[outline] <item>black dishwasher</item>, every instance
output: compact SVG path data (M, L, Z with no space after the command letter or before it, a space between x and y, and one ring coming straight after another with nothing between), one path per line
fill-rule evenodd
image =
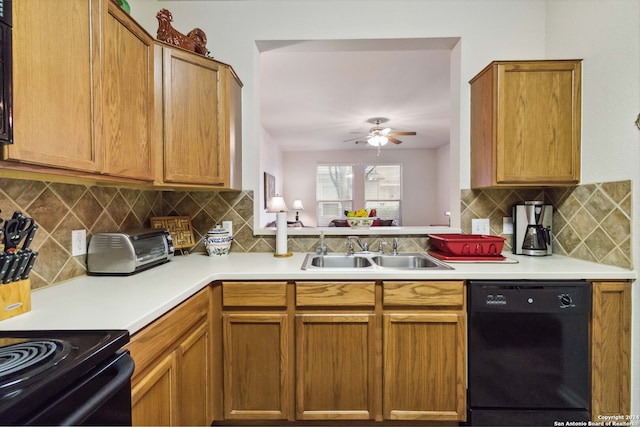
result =
M585 281L470 281L468 285L468 425L553 426L554 422L585 421L590 420L589 320L591 305L591 284Z

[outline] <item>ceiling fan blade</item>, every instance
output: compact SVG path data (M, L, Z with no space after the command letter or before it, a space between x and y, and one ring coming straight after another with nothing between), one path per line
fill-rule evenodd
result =
M349 142L357 140L362 140L363 137L361 136L358 137L349 139L342 141L345 142Z
M393 143L398 144L402 143L403 142L395 138L388 135L387 136L388 140Z
M410 132L394 131L395 132L391 132L390 135L397 135L395 136L404 135L416 135L416 132Z

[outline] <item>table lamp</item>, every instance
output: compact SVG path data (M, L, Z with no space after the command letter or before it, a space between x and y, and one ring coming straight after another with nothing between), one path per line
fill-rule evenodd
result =
M305 210L304 209L301 199L297 199L295 200L294 200L292 208L296 211L295 220L297 222L299 222L299 211Z

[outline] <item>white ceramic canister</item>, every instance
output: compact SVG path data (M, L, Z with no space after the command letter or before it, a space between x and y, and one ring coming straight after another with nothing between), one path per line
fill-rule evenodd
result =
M202 238L209 256L215 256L213 255L222 256L228 254L230 249L233 238L226 229L220 227L218 224L216 227L209 230L206 237Z

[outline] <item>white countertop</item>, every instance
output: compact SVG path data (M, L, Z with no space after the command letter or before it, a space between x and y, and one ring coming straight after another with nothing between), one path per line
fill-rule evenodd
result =
M234 253L221 257L209 257L205 254L194 253L187 256L177 256L170 262L128 277L94 276L83 276L52 287L33 291L31 311L0 322L0 330L89 329L126 329L133 334L188 298L213 281L222 280L354 280L362 279L409 280L485 279L502 280L524 279L547 280L583 279L591 280L616 279L636 279L636 271L554 255L546 257L533 257L505 254L513 263L451 263L453 270L416 271L398 270L347 270L333 271L301 270L306 253L295 253L290 258L276 258L270 253Z

